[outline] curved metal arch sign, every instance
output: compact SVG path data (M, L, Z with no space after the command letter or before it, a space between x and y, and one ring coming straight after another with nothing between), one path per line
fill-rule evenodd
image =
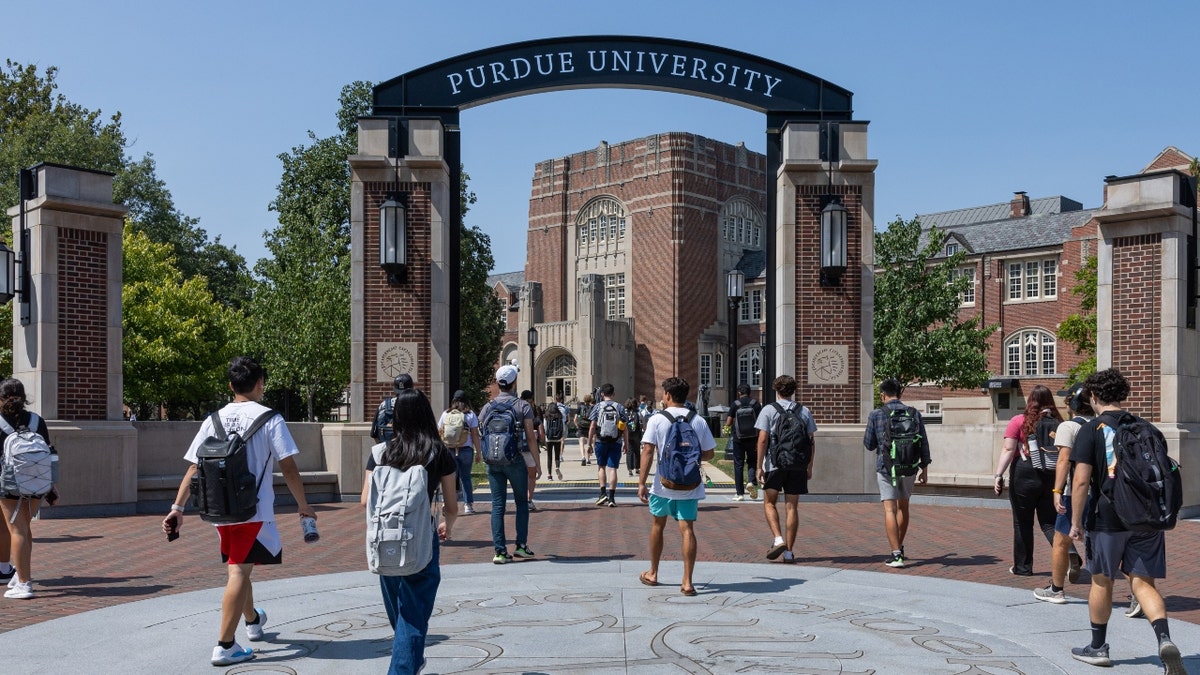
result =
M625 36L588 36L545 39L516 43L473 52L425 66L377 85L374 89L374 115L418 115L450 110L462 110L494 101L541 92L585 88L641 88L682 93L714 99L766 113L789 113L821 119L850 119L852 114L852 92L796 68L741 52L681 40Z

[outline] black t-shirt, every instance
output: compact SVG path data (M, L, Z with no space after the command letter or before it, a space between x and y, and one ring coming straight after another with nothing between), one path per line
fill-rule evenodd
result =
M1118 532L1126 530L1108 500L1099 498L1104 482L1109 480L1108 469L1112 462L1112 446L1119 421L1125 411L1109 411L1102 414L1090 421L1083 424L1076 437L1070 456L1071 461L1077 464L1086 464L1092 467L1089 501L1095 513L1085 514L1085 526L1088 530Z
M433 459L426 466L429 484L429 496L432 501L443 476L455 474L457 464L454 457L448 449L440 445ZM373 453L368 458L366 470L373 471L377 466Z
M32 418L32 414L29 410L24 410L19 413L18 419L5 415L4 419L14 430L24 426L28 426ZM47 444L52 445L48 433L48 428L44 419L39 414L39 419L37 427L34 431L44 439L46 440ZM4 439L8 434L0 430L0 446L2 446Z

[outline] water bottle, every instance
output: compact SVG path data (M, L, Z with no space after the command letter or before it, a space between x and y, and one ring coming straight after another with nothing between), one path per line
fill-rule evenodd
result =
M313 543L319 540L320 536L317 527L315 518L310 517L302 517L301 522L303 532L303 536L305 543Z

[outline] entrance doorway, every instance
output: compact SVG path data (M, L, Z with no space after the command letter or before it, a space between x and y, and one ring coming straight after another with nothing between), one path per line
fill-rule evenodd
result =
M576 359L571 354L560 354L552 359L546 367L544 374L545 387L544 392L544 402L554 401L556 396L561 396L564 402L571 402L575 398L577 365Z

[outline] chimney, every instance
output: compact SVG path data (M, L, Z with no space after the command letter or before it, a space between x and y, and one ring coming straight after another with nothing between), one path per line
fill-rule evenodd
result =
M1031 208L1030 201L1027 195L1024 191L1016 191L1010 203L1010 218L1017 218L1029 216L1031 213Z

